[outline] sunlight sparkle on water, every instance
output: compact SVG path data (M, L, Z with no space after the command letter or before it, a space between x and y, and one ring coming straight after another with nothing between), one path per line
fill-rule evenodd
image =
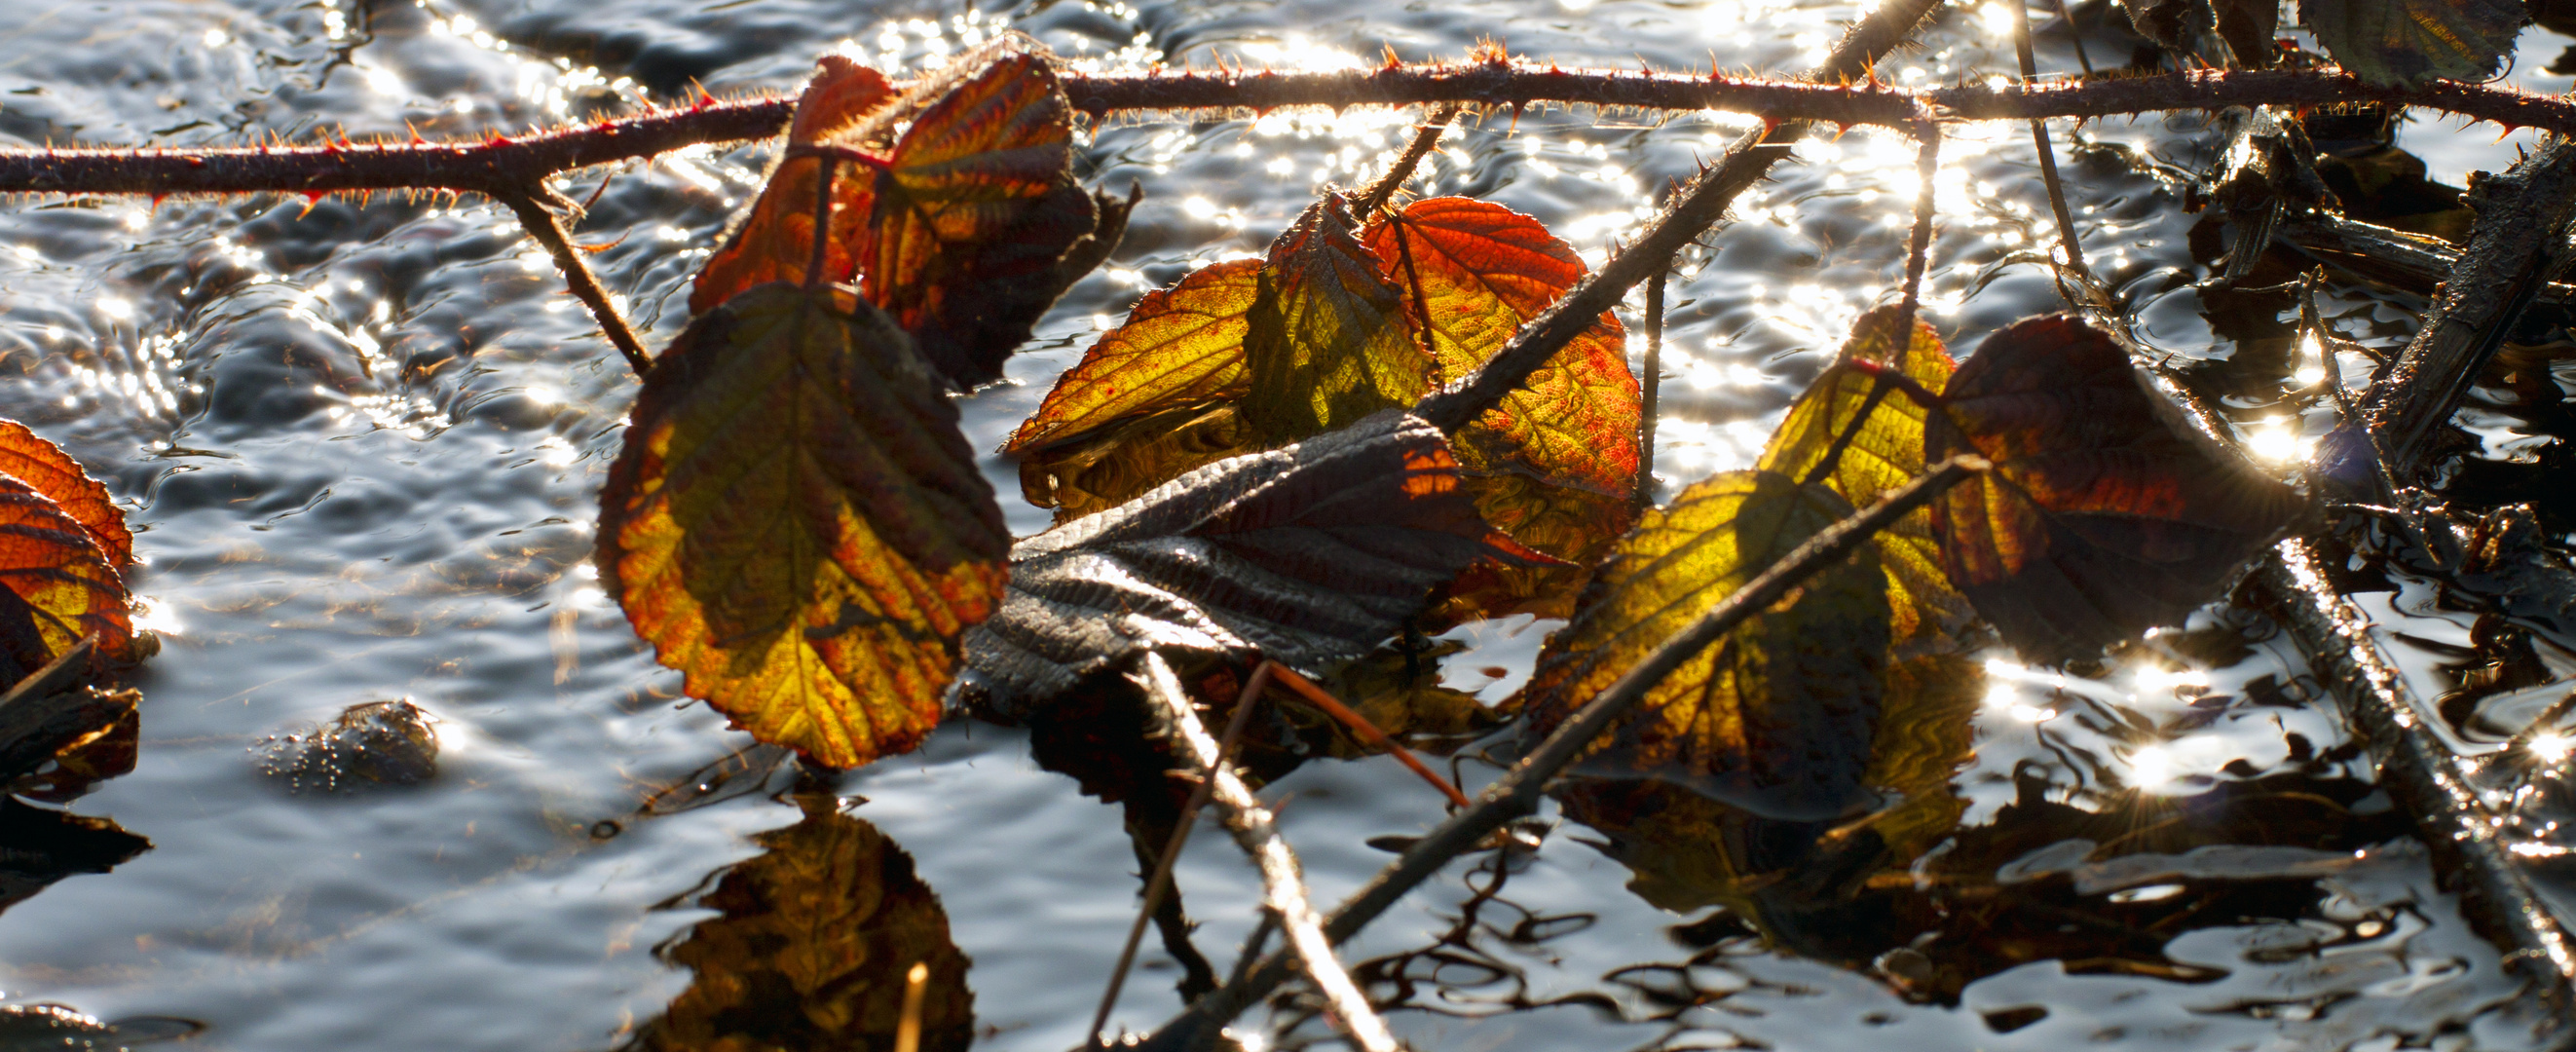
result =
M2130 754L2130 781L2133 787L2146 791L2155 791L2173 782L2172 759L2163 746L2146 746Z
M132 627L139 631L146 630L165 636L183 635L183 626L175 610L166 602L150 596L136 596L135 601L135 611L131 621Z
M2553 732L2535 736L2525 747L2536 758L2548 763L2554 764L2565 760L2572 752L2576 752L2576 740Z

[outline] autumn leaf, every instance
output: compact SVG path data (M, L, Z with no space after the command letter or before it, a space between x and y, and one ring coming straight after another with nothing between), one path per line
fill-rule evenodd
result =
M0 583L7 591L0 599L0 679L13 684L66 652L86 636L97 634L99 655L112 663L133 658L133 638L128 609L130 597L120 576L83 525L37 489L14 477L0 475Z
M697 279L690 307L699 314L761 281L804 281L822 171L833 171L824 283L855 281L860 294L893 317L914 339L916 350L951 385L962 390L998 379L1004 362L1061 293L1114 250L1133 202L1082 191L1071 173L1071 110L1043 47L1022 34L1008 32L891 98L883 76L836 56L826 57L799 104L785 150L750 213Z
M1995 466L1933 502L1931 523L1951 582L2024 654L2044 661L2080 657L2154 626L2172 623L2218 595L2245 560L2288 523L2300 504L2297 494L2213 441L2167 420L2127 354L2111 335L2073 316L2026 319L1994 334L1950 380L1945 409L1926 420L1925 455L1935 461L1968 451L1987 457Z
M921 83L846 139L863 149L893 138L890 161L859 179L868 185L869 217L851 247L858 264L861 293L913 335L923 358L960 390L1000 379L1002 364L1066 287L1106 256L1121 235L1129 202L1091 196L1071 176L1071 109L1056 73L1036 41L1012 32L966 55Z
M1409 407L1431 388L1431 364L1404 325L1400 292L1384 278L1379 260L1357 237L1357 228L1341 196L1329 195L1307 209L1271 246L1243 341L1249 381L1242 412L1258 437L1271 444L1300 440L1386 409Z
M1762 452L1757 468L1825 485L1856 507L1865 507L1926 470L1923 434L1926 409L1896 384L1907 379L1922 393L1937 396L1947 388L1954 366L1936 332L1919 320L1901 360L1891 353L1890 331L1898 309L1888 305L1863 314L1835 361L1795 403ZM1873 538L1887 583L1897 643L1936 643L1952 636L1971 614L1965 600L1947 581L1926 508L1909 515ZM1847 432L1852 436L1840 451L1834 449ZM1817 474L1830 455L1832 467Z
M1250 257L1201 267L1171 287L1150 292L1131 309L1127 322L1100 338L1075 367L1060 377L1039 408L1006 443L1002 452L1019 458L1024 495L1036 506L1059 508L1059 523L1112 506L1189 470L1244 450L1251 441L1234 406L1248 388L1241 346L1264 261Z
M660 1016L640 1025L626 1052L708 1052L761 1049L892 1048L902 1016L908 972L917 964L928 969L920 1015L921 1049L931 1052L963 1051L974 1039L973 995L966 982L970 961L955 945L941 903L902 848L869 823L840 812L837 798L819 794L796 797L805 815L797 824L752 836L763 853L726 869L710 891L686 904L715 912L659 952L665 961L691 970L693 979Z
M1865 547L1851 561L1818 575L1791 600L1752 619L1687 662L1653 689L1609 741L1593 750L1580 768L1586 775L1665 776L1765 818L1808 820L1835 817L1862 801L1871 736L1878 719L1889 634L1886 586L1874 553ZM1651 511L1598 568L1571 622L1548 640L1524 695L1529 735L1544 735L1659 645L1821 529L1852 513L1849 503L1821 485L1804 485L1774 472L1724 473L1690 487L1664 508Z
M1434 427L1400 412L1386 412L1302 443L1212 463L1109 511L1074 521L1013 546L1009 597L995 616L966 635L970 696L994 714L1012 720L1144 649L1197 652L1246 663L1266 657L1313 675L1368 652L1420 610L1428 590L1482 558L1545 563L1546 557L1516 545L1479 519L1446 441Z
M2525 6L2512 0L2300 0L2299 15L2329 56L2347 71L2371 83L2417 86L2436 78L2478 82L2493 77L2528 17Z
M1007 535L999 511L957 428L958 415L901 331L868 304L844 314L827 293L775 282L746 291L692 322L645 380L623 448L603 492L599 560L605 578L662 662L686 673L686 686L764 741L788 745L829 766L850 767L914 747L938 720L960 632L986 616L1002 596Z
M104 485L87 474L81 466L57 446L17 422L0 419L0 472L18 479L50 499L86 531L109 564L120 568L133 563L132 535L125 524L123 512L115 506Z
M822 157L795 154L794 147L821 145L852 133L865 118L894 98L894 89L882 74L838 54L827 54L817 61L817 72L799 97L783 148L766 176L761 193L694 280L689 305L692 316L708 313L730 297L757 285L775 281L802 283L812 259L814 218ZM823 281L836 283L849 281L855 266L847 246L868 216L865 179L843 171L834 183L837 197L858 196L858 202L839 201L831 216Z

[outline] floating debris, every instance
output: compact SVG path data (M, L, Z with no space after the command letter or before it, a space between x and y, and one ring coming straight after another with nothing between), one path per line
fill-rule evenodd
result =
M400 785L416 784L434 775L439 747L429 714L405 699L351 705L329 724L266 738L253 749L264 756L260 767L265 774L287 780L290 791L300 793L315 787L328 794L360 782Z

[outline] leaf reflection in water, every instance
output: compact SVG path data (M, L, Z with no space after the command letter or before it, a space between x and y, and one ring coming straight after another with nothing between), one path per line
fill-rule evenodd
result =
M766 853L719 871L712 890L665 902L662 908L703 908L721 911L657 951L664 961L693 970L695 978L660 1016L642 1025L622 1048L626 1052L893 1049L903 1013L907 973L917 964L927 965L928 978L920 1006L920 1048L926 1052L965 1049L973 1040L973 995L965 982L970 960L955 946L938 896L915 874L912 858L869 822L841 813L837 797L800 793L801 822L753 837Z

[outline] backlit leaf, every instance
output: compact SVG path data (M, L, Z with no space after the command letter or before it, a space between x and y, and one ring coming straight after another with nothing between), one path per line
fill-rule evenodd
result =
M938 720L960 631L988 615L1003 593L1007 536L997 507L957 429L958 415L903 334L871 306L846 315L823 293L781 283L756 287L692 322L645 380L621 454L603 491L599 563L638 632L655 644L660 661L687 674L686 687L763 740L792 746L821 763L845 768L913 747Z
M1862 802L1870 740L1879 715L1889 616L1884 579L1874 554L1866 547L1850 561L1812 578L1790 601L1754 618L1692 659L1657 686L1607 743L1596 747L1580 769L1591 775L1650 775L1683 781L1720 800L1769 818L1808 820L1835 817ZM1545 734L1663 642L1816 532L1851 513L1850 504L1823 486L1803 486L1780 474L1756 471L1724 473L1690 487L1665 508L1653 510L1597 570L1572 622L1549 639L1524 695L1532 735Z
M1444 438L1424 421L1390 411L1283 449L1230 458L1193 471L1135 500L1015 544L1008 597L997 614L965 637L971 694L997 715L1017 719L1094 673L1111 669L1143 649L1216 655L1242 664L1268 657L1313 676L1369 651L1419 611L1429 590L1479 559L1546 561L1492 530L1478 516Z
M2017 650L2042 661L2076 658L2160 624L2169 624L2218 595L2246 559L2289 522L2299 503L2295 492L2211 441L2169 421L2114 337L2078 319L2063 315L2026 319L1992 335L1950 380L1946 409L1927 420L1926 456L1935 462L1966 451L1991 459L1995 467L1950 491L1932 504L1932 523L1950 579Z
M1131 309L1127 322L1101 337L1075 367L1061 376L1040 407L1014 434L1002 451L1020 458L1024 495L1039 507L1057 507L1059 523L1117 504L1193 468L1240 451L1250 442L1232 405L1248 388L1241 346L1264 262L1250 257L1199 268L1171 287L1150 292Z
M1608 312L1456 438L1458 451L1487 520L1535 550L1585 565L1634 524L1634 480L1638 465L1639 384L1627 365L1622 329ZM1515 331L1563 297L1586 271L1578 254L1535 219L1496 204L1459 197L1421 199L1370 223L1361 237L1404 298L1405 316L1434 359L1433 385L1467 376L1506 344ZM1487 565L1451 591L1445 614L1453 618L1527 612L1562 617L1584 571L1579 568L1511 568Z
M112 566L122 567L133 563L132 535L125 524L123 512L115 506L103 484L88 475L81 466L57 446L15 421L0 420L0 472L21 480L51 500L83 527Z
M2345 70L2373 83L2414 86L2438 78L2480 82L2495 74L2527 17L2525 5L2514 0L2299 0L2300 17L2326 51Z
M958 1052L974 1039L973 995L966 982L970 960L955 946L941 903L902 848L869 823L839 812L837 798L816 794L796 797L805 817L794 825L752 836L764 853L724 870L710 892L684 901L689 908L718 911L659 952L664 959L695 974L662 1015L643 1024L624 1048L631 1052L751 1052L766 1049L892 1049L903 1012L908 973L916 963L928 969L920 1011L920 1048L928 1052Z
M1054 69L1034 41L1013 32L964 56L843 140L870 149L907 121L885 167L852 176L870 182L871 212L851 249L858 262L861 293L913 335L923 358L961 390L1001 378L1001 364L1069 284L1107 252L1123 230L1126 208L1113 200L1097 201L1075 183L1071 171L1071 109ZM1070 274L1058 265L1069 258L1088 261Z
M1243 343L1249 382L1242 412L1256 434L1269 443L1284 443L1315 435L1386 409L1409 407L1430 389L1431 364L1404 325L1399 291L1383 277L1380 262L1360 241L1345 202L1336 194L1309 207L1271 246Z
M1888 305L1862 315L1832 366L1795 403L1766 446L1756 467L1804 481L1832 454L1833 469L1815 479L1859 508L1925 471L1923 405L1875 373L1887 368L1936 396L1946 389L1954 366L1935 330L1919 321L1901 360L1891 353L1889 334L1897 309ZM1957 630L1970 614L1965 599L1947 583L1926 508L1909 515L1873 538L1887 580L1897 642L1936 641ZM1853 425L1875 390L1878 396L1855 432ZM1853 437L1838 455L1832 447L1849 430Z
M66 652L87 635L97 634L99 653L109 661L131 660L134 652L126 585L84 525L36 488L14 477L0 474L0 583L9 594L0 597L0 679L13 684Z
M692 315L707 313L733 295L771 281L802 282L811 259L814 215L822 158L790 155L783 149L769 170L761 193L694 280L689 305ZM785 140L788 146L820 145L847 135L895 95L884 75L838 54L827 54L817 61L817 71L800 96ZM824 281L839 283L849 281L855 267L847 246L869 216L868 179L843 167L835 179L836 206L831 217Z

